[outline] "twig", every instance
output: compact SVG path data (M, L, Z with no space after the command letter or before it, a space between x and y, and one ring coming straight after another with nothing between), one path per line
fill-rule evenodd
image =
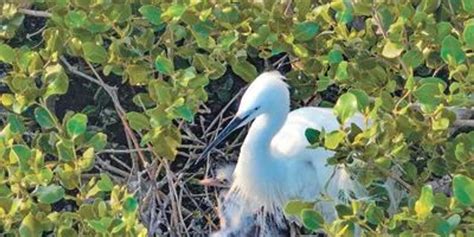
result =
M52 14L46 11L42 11L27 9L22 8L18 9L18 12L23 14L37 17L41 17L48 18L52 16Z

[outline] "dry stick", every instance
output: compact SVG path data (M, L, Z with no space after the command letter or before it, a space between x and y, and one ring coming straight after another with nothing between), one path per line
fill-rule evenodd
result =
M237 98L244 92L247 87L246 85L245 87L241 88L237 94L225 105L219 113L217 117L211 123L205 131L204 130L203 136L206 137L206 135L209 131L219 119L220 118L221 118L223 114Z
M110 153L113 154L128 154L137 152L142 151L151 151L147 148L141 148L137 149L127 149L123 150L109 149L105 149L97 152L96 154Z
M41 17L48 18L52 16L52 14L46 11L31 10L29 9L20 8L19 10L18 8L18 12L23 14L37 17Z
M126 134L127 140L130 139L133 145L137 151L138 156L143 164L145 170L148 174L152 187L155 191L159 191L157 186L155 182L156 178L156 174L149 170L147 166L148 163L145 158L142 152L136 137L131 129L128 124L125 118L125 111L122 106L121 106L116 93L116 88L112 87L105 83L92 65L87 61L86 62L93 72L97 78L94 78L85 73L78 70L74 67L62 56L60 59L66 66L69 71L75 75L79 76L96 84L103 88L106 92L111 98L114 105L116 111L121 121L124 128Z

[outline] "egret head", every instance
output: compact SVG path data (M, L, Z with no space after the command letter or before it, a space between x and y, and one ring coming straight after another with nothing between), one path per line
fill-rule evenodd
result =
M277 71L271 71L269 72L265 72L258 76L250 85L242 97L238 110L235 116L231 121L221 132L212 143L208 145L201 155L201 158L205 156L210 150L221 142L231 133L237 129L244 126L252 121L259 116L266 114L270 115L277 114L288 114L290 104L289 97L289 92L287 84L283 80L285 77Z

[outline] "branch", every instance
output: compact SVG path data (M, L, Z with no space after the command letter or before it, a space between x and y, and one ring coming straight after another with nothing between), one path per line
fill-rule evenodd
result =
M19 11L18 12L23 14L32 16L39 17L49 18L53 15L52 14L46 11L41 11L26 9L21 8L17 10Z

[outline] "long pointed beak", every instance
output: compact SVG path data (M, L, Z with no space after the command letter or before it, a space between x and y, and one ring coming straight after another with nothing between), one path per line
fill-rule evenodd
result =
M246 124L243 123L247 122L246 119L250 116L248 115L247 115L243 117L235 116L230 122L217 136L214 141L213 141L205 148L203 152L197 160L196 163L201 161L204 157L206 157L211 150L219 144L229 135L238 128Z

